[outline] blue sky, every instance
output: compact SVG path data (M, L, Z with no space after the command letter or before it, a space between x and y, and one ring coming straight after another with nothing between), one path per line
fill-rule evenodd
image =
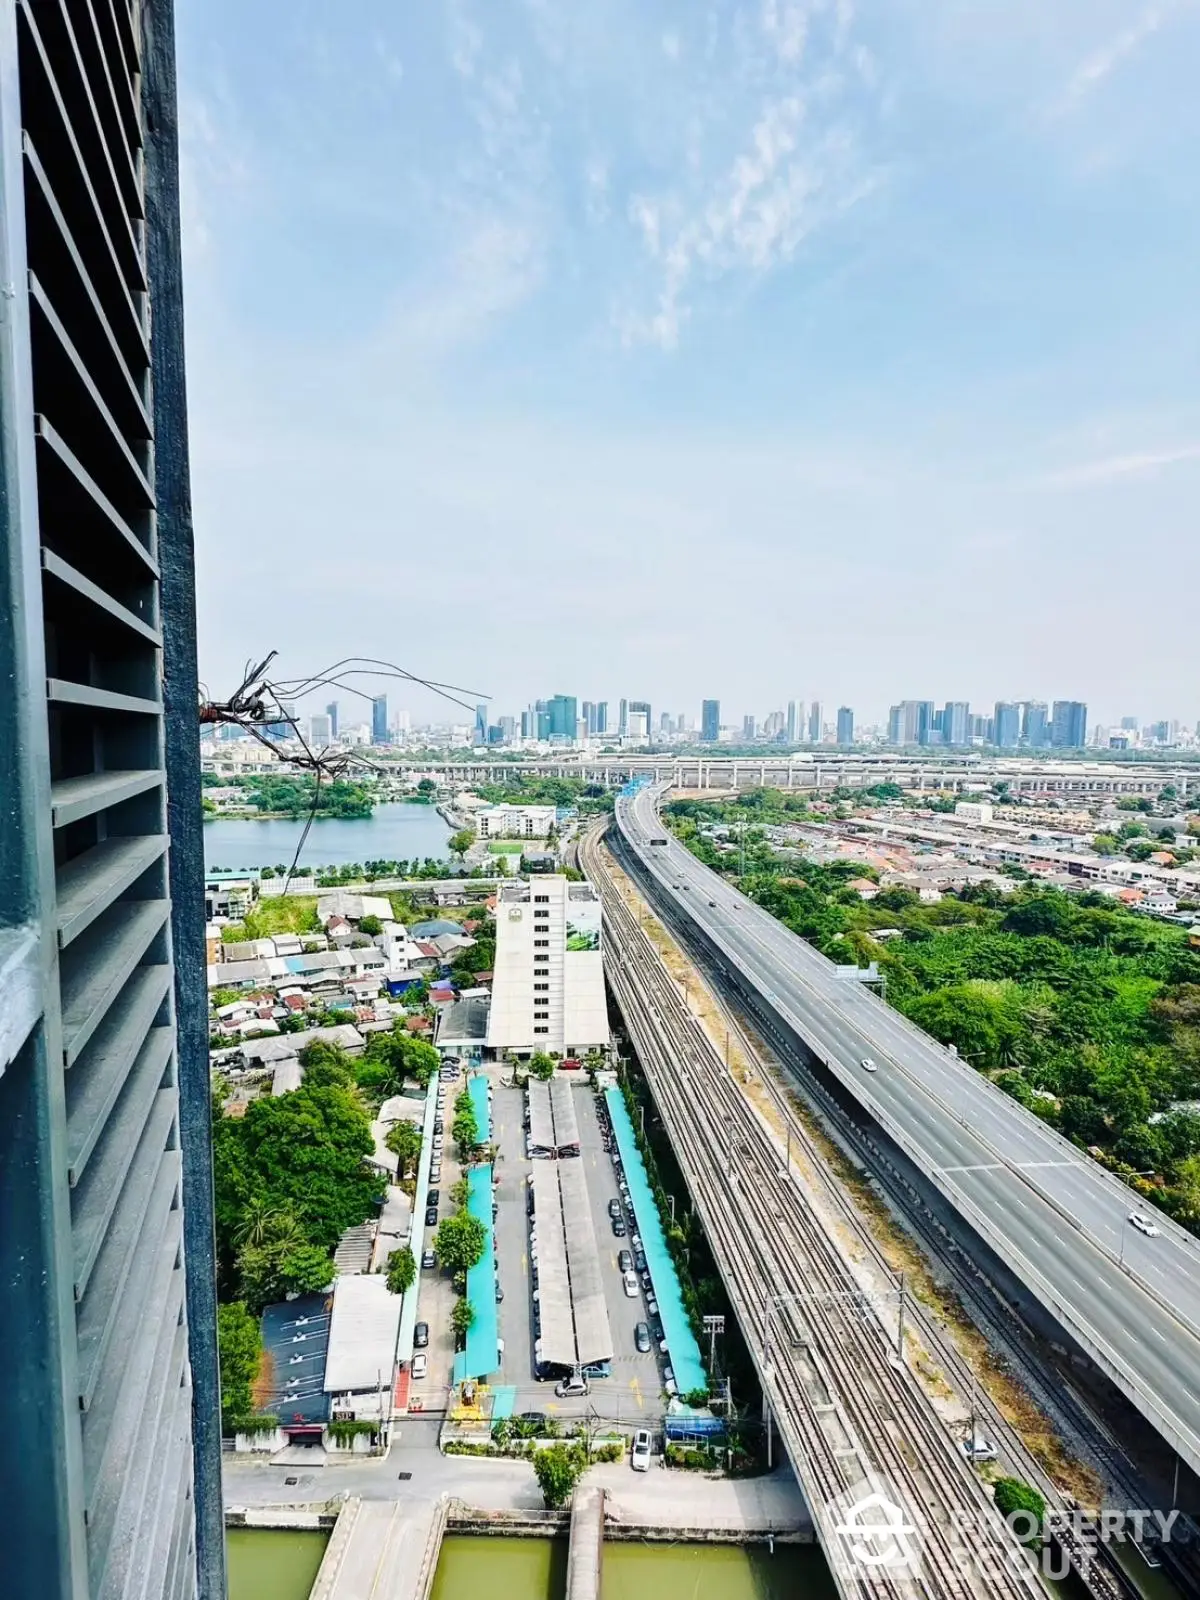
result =
M1200 0L745 0L434 0L407 8L390 0L178 0L193 477L200 572L202 672L216 693L252 654L277 646L290 676L352 652L378 656L490 693L500 711L552 693L641 698L696 715L701 695L719 695L730 716L815 696L874 721L894 698L1086 697L1098 717L1200 717L1194 610L1200 588L1198 334Z

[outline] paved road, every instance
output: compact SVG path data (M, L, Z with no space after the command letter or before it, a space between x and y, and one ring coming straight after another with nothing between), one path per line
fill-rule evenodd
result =
M672 840L660 847L648 842L666 835L655 814L655 794L648 789L617 804L617 822L666 897L702 927L728 963L749 981L783 1022L808 1043L1011 1267L1093 1355L1196 1471L1200 1467L1200 1243L1165 1218L1157 1218L1163 1235L1147 1239L1127 1222L1138 1201L1126 1187L869 992L838 977L835 966ZM878 1064L874 1074L861 1068L864 1057Z

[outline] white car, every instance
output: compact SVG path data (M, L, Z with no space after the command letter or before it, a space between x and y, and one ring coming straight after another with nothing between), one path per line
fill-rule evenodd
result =
M640 1291L637 1275L632 1271L628 1271L623 1274L622 1281L625 1295L630 1298L636 1298Z
M1157 1237L1161 1235L1161 1230L1148 1215L1134 1211L1128 1218L1128 1222L1140 1232L1149 1237Z
M636 1431L631 1451L630 1463L633 1470L643 1472L648 1470L651 1464L652 1442L650 1431L642 1429Z
M427 1374L428 1359L426 1353L418 1353L413 1356L411 1367L411 1376L414 1381L423 1380Z
M996 1447L980 1434L960 1441L959 1448L969 1461L983 1463L996 1461L998 1457Z
M863 1058L861 1062L861 1066L864 1070L872 1073L877 1070L877 1066L873 1059L869 1058Z

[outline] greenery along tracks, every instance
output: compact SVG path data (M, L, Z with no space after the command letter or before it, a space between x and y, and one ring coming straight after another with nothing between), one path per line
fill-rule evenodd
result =
M887 888L865 902L850 883L878 875L860 861L819 865L772 849L758 823L763 808L684 800L665 807L668 823L699 859L738 882L745 893L832 960L877 963L886 977L888 1001L1074 1142L1126 1177L1132 1186L1195 1232L1200 1232L1200 1115L1192 1103L1200 1104L1200 955L1183 929L1138 915L1097 892L1071 894L1027 882L1008 894L991 885L965 889L928 905L906 888ZM732 811L749 818L735 853L720 852L700 829L708 822L725 823ZM800 795L789 797L789 821L804 811ZM882 928L898 929L902 937L876 938Z

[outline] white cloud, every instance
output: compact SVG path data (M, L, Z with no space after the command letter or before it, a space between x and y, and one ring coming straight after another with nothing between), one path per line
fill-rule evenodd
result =
M460 0L448 0L447 13L450 29L451 59L455 71L462 77L468 79L474 76L482 52L483 38L481 30L467 14Z
M661 44L664 55L671 61L678 61L681 51L681 41L677 32L669 31L663 34Z
M1125 60L1162 27L1173 7L1170 3L1150 5L1129 25L1087 56L1073 73L1064 96L1062 110L1071 109L1100 87Z
M1103 457L1050 475L1044 481L1048 486L1065 488L1095 486L1155 476L1168 469L1200 461L1200 443L1188 443L1182 445Z
M784 0L764 0L762 12L762 28L781 60L790 63L797 63L803 55L808 32L807 6Z

